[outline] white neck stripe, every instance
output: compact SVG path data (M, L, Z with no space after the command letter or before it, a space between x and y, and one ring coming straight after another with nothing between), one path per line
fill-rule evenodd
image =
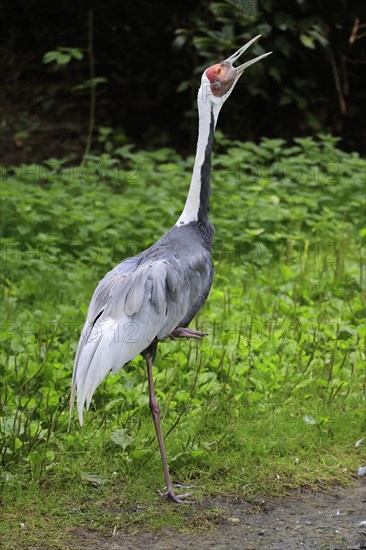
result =
M195 160L190 187L183 211L176 224L178 226L185 225L198 220L198 213L200 206L201 184L201 170L205 160L205 154L210 132L211 118L211 109L213 110L214 122L214 126L216 124L221 105L213 105L208 99L203 97L203 88L201 85L198 95L199 129Z

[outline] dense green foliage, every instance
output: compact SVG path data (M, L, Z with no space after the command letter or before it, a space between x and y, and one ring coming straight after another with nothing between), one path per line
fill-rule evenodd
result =
M365 396L364 350L362 344L365 338L362 239L365 235L362 207L365 163L356 155L337 150L334 138L296 139L290 148L281 140L263 140L260 146L230 142L218 134L219 146L226 150L214 157L212 219L217 228L215 239L215 278L213 291L195 323L209 334L202 343L172 342L161 345L157 359L156 385L163 412L165 432L174 432L174 439L168 438L172 468L190 476L209 456L219 469L225 449L247 454L243 461L271 455L307 454L309 445L327 446L333 440L348 448L361 431ZM147 403L147 388L143 359L137 359L116 376L110 378L98 389L82 431L73 419L68 432L68 402L74 351L92 291L100 278L121 259L148 246L175 222L184 203L193 159L182 160L173 150L161 149L154 152L134 152L127 146L94 158L83 168L64 168L54 159L42 165L24 165L2 171L2 287L3 317L1 341L0 451L5 485L16 486L29 478L43 479L62 468L72 468L84 456L108 452L107 464L117 463L125 476L151 455L152 430ZM273 416L281 414L279 439L271 435ZM86 464L73 473L79 479L85 474ZM239 474L231 484L243 483Z

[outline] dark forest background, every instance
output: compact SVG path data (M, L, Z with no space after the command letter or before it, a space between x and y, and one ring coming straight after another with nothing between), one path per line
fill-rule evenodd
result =
M366 98L366 20L364 3L342 0L317 2L313 0L257 0L214 2L204 0L175 3L139 0L92 2L51 2L43 0L2 1L0 62L2 67L1 119L1 157L3 163L36 162L53 157L79 163L91 133L90 147L93 152L132 142L142 148L172 146L182 154L193 153L196 137L196 115L195 98L203 69L230 54L255 35L261 33L262 37L243 60L273 49L273 54L269 59L250 68L233 94L230 107L220 121L220 129L231 138L256 141L262 136L287 138L328 132L341 137L341 147L347 150L365 151L365 123L363 115Z

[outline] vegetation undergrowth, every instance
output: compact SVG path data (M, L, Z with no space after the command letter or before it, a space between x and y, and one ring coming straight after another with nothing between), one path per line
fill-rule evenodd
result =
M218 132L218 143L212 169L212 220L216 228L214 247L215 281L209 299L193 323L209 335L201 342L169 342L161 345L155 367L156 389L161 408L170 467L174 481L193 486L196 500L221 492L251 499L260 494L284 494L290 487L348 482L364 459L364 445L354 446L365 433L365 313L364 184L365 162L355 154L341 152L332 136L296 139L291 146L280 140L263 139L260 145L228 141ZM45 531L54 537L44 548L67 548L74 529L92 528L111 535L117 529L151 528L188 525L184 509L159 501L155 491L165 484L149 411L145 365L139 357L117 375L109 377L96 393L82 430L74 417L68 430L68 411L73 357L92 291L102 276L119 261L148 247L175 222L184 204L193 160L180 158L173 150L135 151L128 145L97 157L90 156L84 167L69 167L54 159L43 164L2 168L2 286L0 442L3 524L1 538L8 549L35 542Z

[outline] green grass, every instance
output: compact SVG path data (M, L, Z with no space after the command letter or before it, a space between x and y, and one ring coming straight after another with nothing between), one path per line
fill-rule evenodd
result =
M260 494L285 494L291 487L348 483L365 460L364 446L353 447L365 433L365 234L363 213L365 161L336 148L334 138L298 139L290 148L280 140L264 140L260 146L228 142L219 134L213 169L212 219L216 227L214 250L215 272L214 289L194 323L209 334L202 342L169 342L161 345L156 361L155 378L172 478L193 486L196 500L221 492L251 499ZM28 547L52 533L52 541L43 548L69 548L74 530L89 527L111 536L114 528L133 530L170 526L194 530L215 521L216 516L199 515L160 501L155 492L165 484L149 411L144 361L139 357L116 376L109 376L96 393L82 430L74 418L68 431L68 401L74 352L92 292L99 279L122 258L137 253L160 236L178 218L187 190L192 159L182 159L170 149L134 153L126 147L94 159L85 172L75 167L64 168L54 160L43 166L25 166L3 169L2 194L2 303L0 373L3 384L0 399L2 511L4 516L0 536L6 548Z

